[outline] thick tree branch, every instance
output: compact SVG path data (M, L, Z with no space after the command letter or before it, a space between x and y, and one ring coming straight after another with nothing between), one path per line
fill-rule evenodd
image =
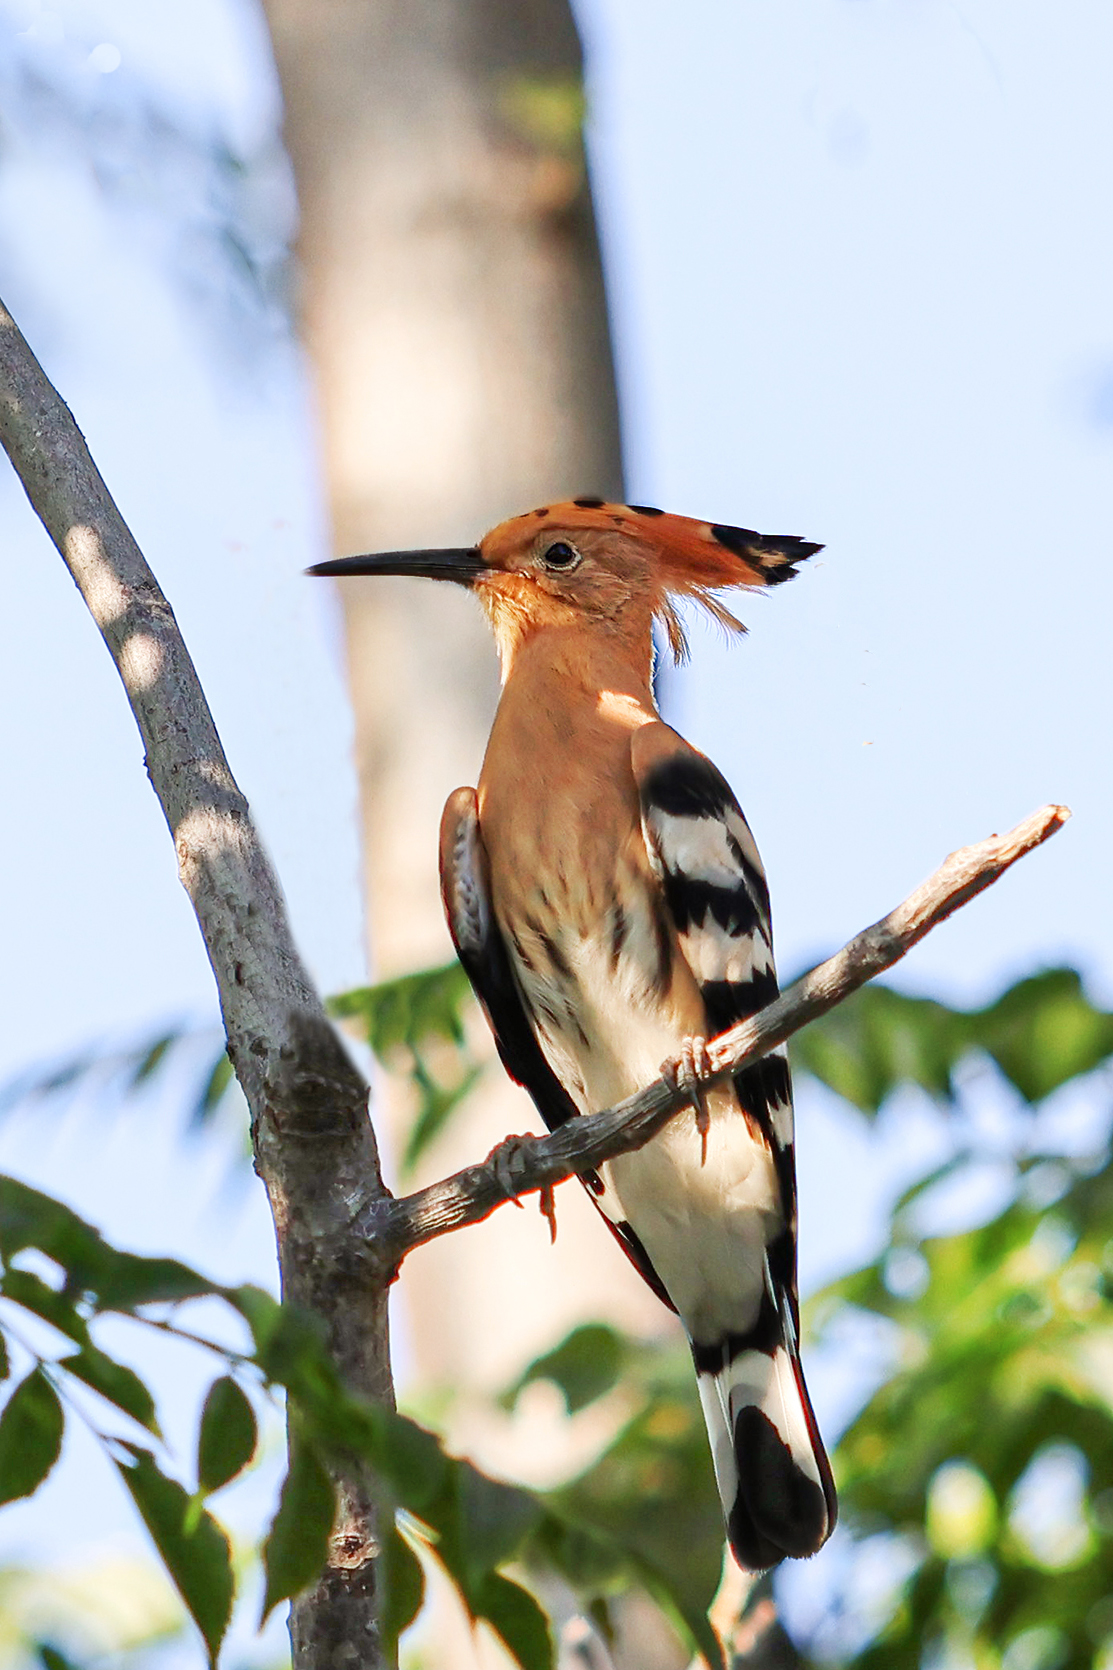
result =
M367 1207L384 1196L365 1086L337 1039L294 945L279 885L224 754L200 682L166 599L100 476L71 414L46 377L8 312L0 305L0 441L93 615L120 673L145 746L147 769L175 842L180 877L194 907L218 985L230 1055L250 1106L257 1167L268 1190L275 1220L284 1296L324 1319L337 1364L350 1388L381 1401L391 1401L384 1285L349 1252L349 1226L353 1205ZM348 1651L376 1665L371 1506L359 1480L341 1480L342 1502L330 1564L316 1589L295 1604L308 1627L316 1610L327 1611L340 1665ZM314 1670L329 1664L328 1654L314 1658Z
M647 1143L690 1098L663 1077L613 1108L570 1122L546 1137L509 1137L484 1161L409 1196L376 1203L361 1225L376 1259L389 1255L398 1263L416 1245L483 1219L509 1199L547 1188ZM890 914L856 936L837 954L808 973L766 1009L717 1038L708 1046L713 1069L707 1083L751 1064L900 959L925 934L1002 875L1013 863L1049 838L1071 815L1066 807L1051 804L1034 813L1004 837L995 836L951 854L941 867Z

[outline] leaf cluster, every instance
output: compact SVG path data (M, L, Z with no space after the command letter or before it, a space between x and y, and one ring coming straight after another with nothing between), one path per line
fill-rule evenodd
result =
M985 1056L1026 1103L1037 1104L1068 1081L1092 1070L1113 1054L1113 1015L1096 1008L1086 996L1077 970L1055 967L1018 981L985 1008L957 1009L932 999L911 996L875 982L864 987L792 1038L789 1050L794 1070L806 1072L867 1115L876 1115L888 1097L903 1085L915 1085L946 1105L957 1102L957 1069L972 1056Z
M147 1433L146 1443L92 1421L215 1665L230 1618L236 1585L228 1536L207 1501L251 1464L258 1444L253 1395L280 1389L286 1396L292 1438L290 1464L261 1550L266 1582L263 1617L316 1581L324 1566L336 1514L336 1474L365 1468L379 1503L383 1570L381 1627L389 1646L417 1615L425 1593L420 1553L443 1566L473 1618L488 1623L523 1670L551 1670L555 1656L548 1620L531 1591L504 1569L510 1564L563 1580L604 1620L608 1594L640 1582L665 1602L689 1644L715 1656L716 1644L701 1608L692 1606L682 1584L662 1575L622 1531L578 1516L575 1498L545 1497L496 1480L446 1452L436 1436L405 1416L352 1395L341 1384L314 1319L285 1307L257 1287L220 1287L176 1260L139 1257L113 1247L71 1209L12 1178L0 1178L0 1333L0 1379L10 1378L14 1354L30 1356L32 1365L15 1383L0 1414L0 1503L31 1495L46 1479L60 1454L67 1415L89 1418L73 1395L74 1379ZM213 1380L200 1413L192 1490L167 1470L152 1393L134 1370L105 1354L91 1337L97 1319L110 1312L181 1336L226 1357L226 1371ZM251 1349L237 1354L178 1327L180 1304L202 1297L221 1299L246 1325ZM58 1352L40 1352L21 1335L20 1312L65 1340Z
M403 1176L411 1175L420 1157L440 1133L476 1083L483 1066L472 1054L466 1040L465 1015L474 1001L466 974L456 960L448 964L347 992L328 999L325 1007L334 1018L354 1024L377 1058L392 1071L408 1074L417 1096L417 1112L409 1131L401 1162Z
M368 1469L391 1527L382 1539L384 1634L394 1640L421 1609L425 1560L442 1564L473 1617L487 1621L526 1670L545 1670L554 1656L547 1621L522 1577L561 1578L606 1635L612 1598L635 1584L652 1595L689 1646L720 1662L705 1614L719 1577L722 1526L687 1352L643 1347L599 1323L584 1325L530 1366L503 1400L510 1406L532 1380L551 1380L573 1414L604 1397L622 1409L615 1438L582 1476L554 1492L537 1494L488 1478L406 1417L354 1400L340 1385L314 1326L255 1289L221 1289L173 1260L141 1259L113 1248L64 1206L9 1180L0 1180L0 1299L50 1325L66 1343L54 1357L33 1357L0 1416L0 1499L29 1494L48 1473L61 1446L70 1382L76 1380L147 1431L155 1446L107 1434L111 1455L215 1660L235 1595L226 1535L206 1502L251 1461L257 1436L252 1398L278 1389L288 1398L293 1436L291 1462L263 1548L267 1611L314 1581L326 1557L335 1511L334 1473L355 1463ZM870 1313L894 1330L899 1366L855 1420L836 1454L845 1521L860 1542L897 1538L911 1572L882 1631L840 1661L899 1670L954 1651L980 1666L998 1666L1010 1641L1069 1670L1091 1663L1096 1639L1113 1631L1102 1597L1113 1587L1113 1422L1108 1391L1113 1345L1107 1281L1113 1281L1113 1173L1090 1169L1023 1160L1019 1195L990 1223L962 1235L919 1240L913 1212L929 1178L899 1203L883 1255L827 1292L813 1308L821 1333L833 1337L845 1318ZM1090 1004L1075 971L1055 968L1017 983L986 1007L966 1011L872 985L793 1039L794 1063L870 1116L900 1087L914 1084L950 1109L959 1108L963 1063L981 1058L1031 1107L1113 1054L1113 1018ZM212 1383L201 1417L192 1490L166 1472L152 1394L131 1368L106 1356L89 1333L98 1313L114 1310L174 1330L151 1313L203 1295L219 1297L247 1323L251 1347ZM465 1043L466 981L456 964L334 998L331 1012L360 1026L379 1058L410 1073L420 1097L407 1157L412 1164L456 1109L480 1070ZM1061 1557L1025 1539L1018 1507L1039 1460L1067 1447L1084 1482L1076 1537ZM155 1040L135 1083L159 1069L171 1044ZM967 1524L950 1503L957 1479L968 1496Z
M1057 1670L1083 1670L1113 1626L1106 1600L1113 1576L1113 1170L1107 1162L1095 1175L1075 1174L1054 1204L1037 1204L1023 1193L990 1222L965 1233L916 1242L908 1236L906 1214L898 1215L891 1244L877 1261L829 1289L815 1304L825 1331L841 1325L848 1310L885 1318L896 1332L897 1368L845 1433L837 1455L844 1518L859 1540L882 1534L902 1538L913 1567L887 1626L852 1662L870 1670L920 1666L928 1654L961 1649L973 1664L998 1664L1003 1650L1037 1630L1053 1642ZM1078 1480L1077 1496L1062 1524L1046 1519L1043 1536L1025 1529L1025 1491L1052 1457ZM1040 1189L1047 1162L1024 1168Z

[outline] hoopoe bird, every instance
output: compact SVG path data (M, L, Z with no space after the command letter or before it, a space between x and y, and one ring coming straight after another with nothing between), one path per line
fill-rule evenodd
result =
M614 1104L667 1072L692 1084L692 1102L646 1146L608 1162L582 1180L618 1242L655 1293L678 1314L689 1336L731 1548L740 1565L754 1571L818 1552L836 1523L836 1492L801 1370L798 1341L794 1135L789 1065L782 1049L716 1086L698 1087L707 1041L776 997L768 890L754 839L730 787L713 764L660 719L652 691L654 619L661 622L677 658L687 650L675 600L694 599L731 631L745 630L717 595L726 588L780 585L819 545L586 497L509 519L471 548L396 552L327 561L309 571L318 575L405 574L455 582L472 590L494 628L503 686L477 789L458 788L445 805L440 841L442 893L451 934L510 1075L527 1089L549 1128Z

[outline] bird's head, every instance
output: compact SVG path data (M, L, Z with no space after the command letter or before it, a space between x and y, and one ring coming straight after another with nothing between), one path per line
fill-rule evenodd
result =
M475 547L385 553L338 559L313 566L310 574L336 576L379 574L414 575L453 581L473 590L487 613L502 645L511 645L545 627L590 626L639 641L646 640L653 616L661 620L677 660L686 654L686 641L674 600L693 598L730 631L746 630L717 594L734 587L763 588L793 578L798 564L823 547L792 536L764 536L748 529L672 515L648 506L618 504L585 497L525 513L497 525Z

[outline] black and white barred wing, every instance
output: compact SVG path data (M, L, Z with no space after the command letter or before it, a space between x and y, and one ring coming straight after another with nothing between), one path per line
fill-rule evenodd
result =
M757 1130L770 1153L779 1197L758 1209L764 1243L758 1270L743 1266L736 1273L739 1305L749 1320L713 1339L691 1339L731 1544L741 1563L755 1569L817 1550L828 1537L836 1516L835 1490L799 1365L796 1284L796 1204L792 1097L787 1059L782 1050L734 1076L740 1110L739 1151L751 1140L747 1127ZM713 764L662 723L637 732L632 749L647 850L659 878L682 952L703 997L709 1037L766 1007L777 995L767 883L752 835L730 787Z
M715 1036L774 1001L779 991L774 964L768 886L755 842L732 790L716 767L663 724L645 728L635 739L635 763L647 850L660 878L682 953L698 984L706 1012L708 1037ZM785 1055L782 1051L738 1075L738 1088L748 1111L767 1135L774 1150L791 1150L794 1134L790 1083ZM790 1220L794 1213L794 1183L790 1172L785 1203Z

